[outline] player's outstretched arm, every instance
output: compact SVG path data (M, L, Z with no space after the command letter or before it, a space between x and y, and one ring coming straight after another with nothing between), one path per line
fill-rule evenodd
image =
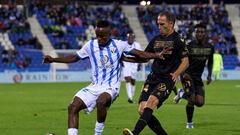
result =
M71 55L64 57L54 58L48 55L46 55L45 57L44 55L43 62L44 63L50 63L54 62L59 63L71 63L76 62L81 59L76 55Z
M172 76L172 80L175 81L177 80L178 76L182 73L187 69L189 65L189 61L188 57L184 57L181 59L181 63L175 72L170 74Z
M127 57L123 55L122 56L121 60L123 61L137 63L144 63L149 61L149 59L145 59L137 57Z
M163 54L164 54L166 50L161 51L163 52L158 52L154 53L142 51L140 50L134 49L129 52L130 54L142 59L164 59Z

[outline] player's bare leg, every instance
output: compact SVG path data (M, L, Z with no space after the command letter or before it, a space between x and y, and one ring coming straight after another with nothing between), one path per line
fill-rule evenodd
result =
M101 135L104 127L104 123L106 119L107 113L107 109L110 107L112 99L110 94L105 92L101 94L96 101L97 113L97 119L95 127L95 135Z
M86 106L84 102L78 97L74 97L73 101L68 107L68 135L76 135L78 134L79 116L79 111L86 108Z

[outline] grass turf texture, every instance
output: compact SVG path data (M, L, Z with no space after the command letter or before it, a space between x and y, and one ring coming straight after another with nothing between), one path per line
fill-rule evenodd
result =
M53 132L57 135L67 135L67 107L73 96L79 89L89 84L89 83L41 83L37 84L0 84L0 105L1 109L0 114L0 135L44 135L48 132ZM201 108L196 108L194 116L194 129L185 129L186 121L185 107L186 101L182 100L179 104L176 105L172 103L174 94L172 93L164 105L153 113L158 117L162 125L170 135L217 135L221 134L228 135L240 135L240 129L239 122L240 120L240 81L216 81L206 87L206 104ZM126 94L125 85L123 82L121 89L120 96L111 107L107 118L103 135L121 135L123 127L133 128L138 118L137 107L138 107L136 103L143 83L138 81L136 90L135 103L133 104L128 104ZM89 115L80 112L80 126L79 135L89 135L94 134L94 129L96 117L96 111L95 111ZM153 133L146 127L142 133L142 135L153 135Z

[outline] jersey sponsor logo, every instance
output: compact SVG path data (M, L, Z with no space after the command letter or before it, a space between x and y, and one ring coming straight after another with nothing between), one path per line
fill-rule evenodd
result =
M154 46L154 48L173 48L174 42L175 41L155 41Z
M208 59L208 58L211 54L211 48L192 48L190 54L193 58L198 60L203 61L207 59Z
M104 55L101 59L100 57L100 61L102 65L97 67L100 69L105 69L110 68L114 68L114 65L113 64L107 65L106 64L108 63L109 59L110 58L106 55Z
M103 58L100 58L100 63L101 61L102 65L106 64L109 60L109 57L106 55L105 54Z
M163 50L163 49L167 50L167 52L166 50L164 54L172 54L172 50L174 45L174 41L155 41L154 46L154 50L157 52L159 52Z
M191 51L191 53L189 54L194 55L210 55L211 53L211 48L192 48Z

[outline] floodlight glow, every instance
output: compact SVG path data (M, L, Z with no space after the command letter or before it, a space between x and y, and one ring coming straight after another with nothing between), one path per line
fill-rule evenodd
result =
M147 2L143 0L143 1L140 2L140 5L144 6L148 3Z
M147 3L145 4L150 5L151 3L151 1L147 1Z

